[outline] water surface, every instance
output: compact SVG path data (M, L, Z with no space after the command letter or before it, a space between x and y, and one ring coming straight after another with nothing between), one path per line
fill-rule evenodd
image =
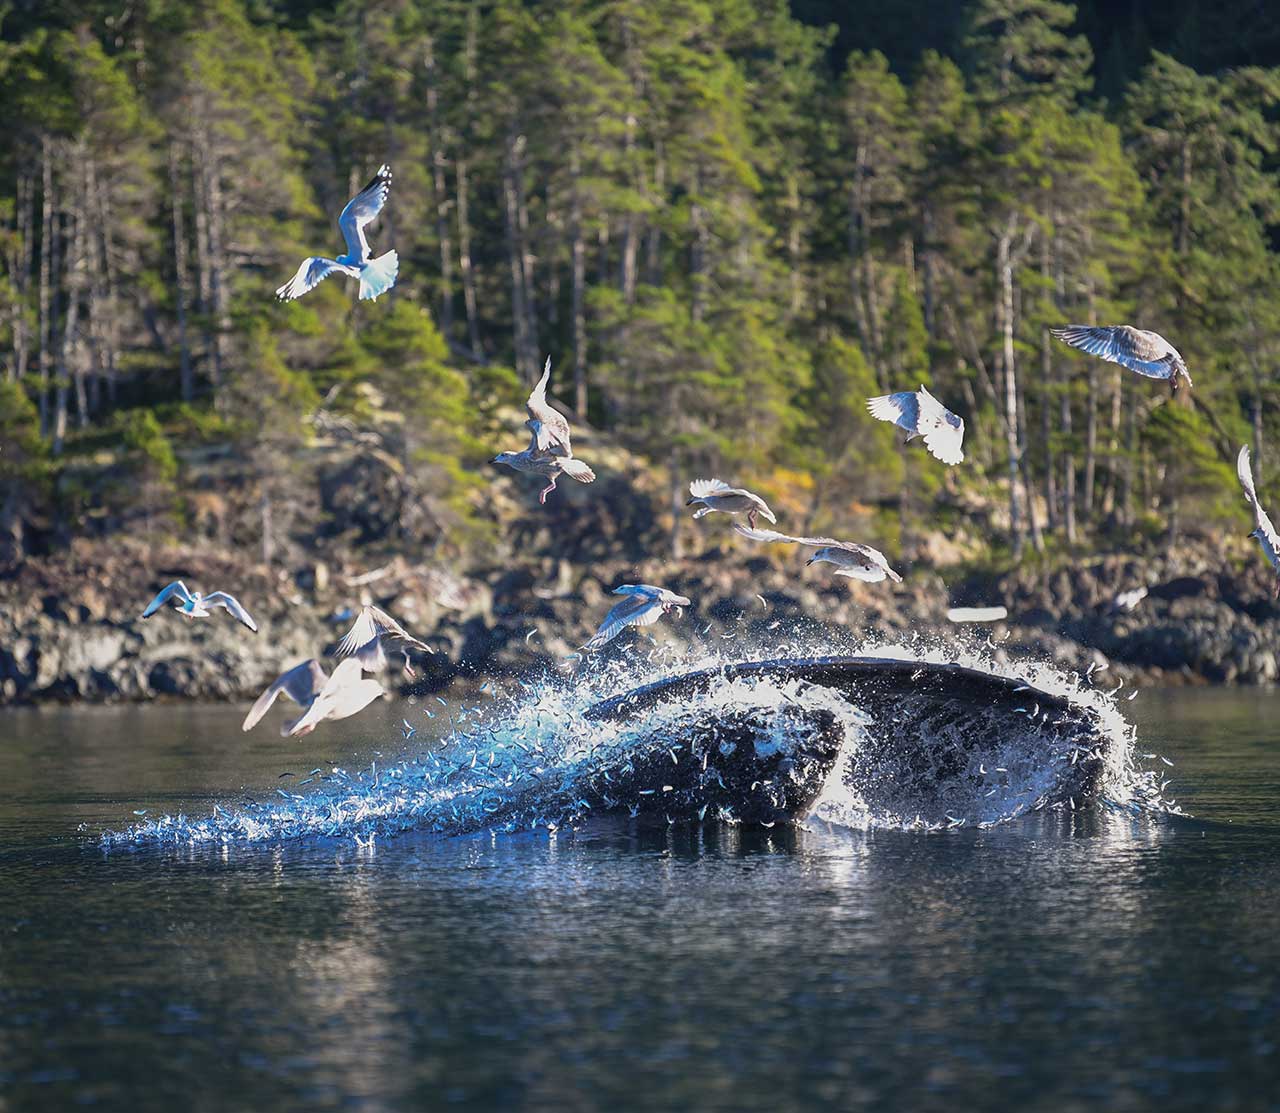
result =
M1139 748L1171 758L1168 793L1196 818L1129 818L1113 812L1041 813L995 828L934 833L599 827L588 832L451 838L409 834L365 848L337 840L250 847L102 849L96 833L135 821L134 812L204 815L214 804L265 798L330 761L352 768L430 744L427 725L410 746L399 737L390 707L297 742L239 732L240 710L181 706L8 712L0 716L0 1108L109 1109L702 1108L760 1110L831 1105L893 1109L1280 1109L1280 694L1146 691L1124 710L1140 723Z

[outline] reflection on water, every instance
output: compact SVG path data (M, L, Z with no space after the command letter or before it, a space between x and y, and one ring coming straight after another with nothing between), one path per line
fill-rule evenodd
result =
M0 1107L318 1110L340 1108L781 1108L825 1103L898 1109L1275 1108L1280 1072L1280 697L1263 693L1144 693L1129 707L1149 748L1171 757L1171 790L1197 819L1137 820L1106 812L1043 813L992 831L860 834L839 830L643 829L603 824L573 835L401 837L365 850L336 841L275 848L102 851L90 835L148 809L197 813L238 793L260 797L331 758L348 765L402 755L392 718L296 743L240 734L235 710L168 708L10 713L0 718Z

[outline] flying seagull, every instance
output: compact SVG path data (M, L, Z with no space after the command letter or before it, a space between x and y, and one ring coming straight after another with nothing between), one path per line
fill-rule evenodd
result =
M304 713L312 704L329 679L318 660L310 659L281 674L255 701L242 723L242 730L247 732L254 728L272 706L279 695L284 694L302 707ZM280 732L282 737L287 736L297 720L284 722Z
M692 605L689 599L661 587L641 584L637 585L621 585L613 590L613 594L626 596L608 612L595 635L582 647L584 651L599 649L629 626L653 626L664 614Z
M788 535L771 530L748 528L735 522L734 529L748 539L765 543L797 544L816 548L816 552L805 564L824 562L835 565L834 574L869 582L879 582L887 579L901 583L902 577L890 567L886 558L881 552L868 545L842 541L827 537L805 537Z
M1093 327L1076 325L1061 328L1050 328L1051 335L1070 346L1128 368L1145 377L1169 381L1173 390L1177 390L1180 376L1189 388L1193 383L1181 354L1160 334L1126 325Z
M1242 447L1237 460L1237 474L1247 500L1254 512L1256 526L1249 536L1257 539L1265 556L1277 573L1277 578L1273 592L1275 598L1280 599L1280 537L1268 515L1259 504L1252 474L1249 449L1247 445Z
M189 618L209 617L211 607L223 607L237 620L256 633L258 628L253 619L237 599L227 593L219 591L204 595L199 592L190 592L182 581L174 581L161 590L142 613L141 619L149 618L168 602L180 613Z
M504 464L520 472L542 476L551 482L539 493L539 503L545 504L547 495L556 488L556 482L562 474L582 483L592 483L596 477L591 468L582 461L572 457L559 455L538 448L538 435L535 431L528 447L519 453L503 452L493 458L492 463Z
M735 514L746 512L748 524L754 529L758 514L776 525L776 517L761 497L748 490L732 487L717 478L707 480L694 480L689 485L690 497L685 506L700 505L693 516L696 520L714 511Z
M332 674L326 678L316 661L306 663L315 667L310 683L320 682L299 718L282 725L282 736L300 736L310 733L322 721L348 718L358 713L385 693L380 684L375 680L364 677L362 665L358 659L348 658L338 663ZM259 699L251 710L242 729L248 730L257 720L253 717L256 710L260 718L274 698L270 687ZM263 704L260 712L258 704Z
M355 657L366 672L382 671L388 664L383 641L401 642L405 675L411 678L415 675L403 646L408 645L430 654L435 652L430 646L409 634L394 618L376 606L368 605L362 607L354 623L338 644L335 651L339 657Z
M551 453L558 456L572 457L569 423L565 417L548 403L546 393L551 367L551 359L548 355L544 368L544 372L528 398L526 407L529 417L525 424L533 432L533 443L539 451Z
M346 253L334 259L315 255L305 259L292 279L276 290L276 297L283 301L291 301L308 292L333 273L342 273L359 280L359 300L375 299L395 284L398 272L398 254L393 250L373 259L365 232L366 226L378 217L387 199L392 176L390 166L383 164L368 185L349 201L338 218L338 223L347 247Z
M869 412L877 419L890 422L907 431L909 441L918 436L922 436L929 453L948 465L955 465L963 460L962 442L965 428L963 420L947 409L922 385L918 392L903 392L870 398L867 403Z

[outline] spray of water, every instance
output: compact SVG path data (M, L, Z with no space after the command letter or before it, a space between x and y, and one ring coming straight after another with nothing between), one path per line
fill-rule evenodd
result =
M960 826L990 826L1045 807L1101 806L1137 816L1176 811L1163 797L1164 783L1135 750L1134 733L1111 696L1091 686L1086 678L1037 661L1001 662L989 647L945 645L919 638L893 643L832 638L829 633L793 633L781 643L762 621L754 638L747 629L685 648L643 640L642 650L610 659L571 662L559 671L521 682L502 698L452 710L453 731L433 748L385 765L313 770L311 787L244 804L216 806L205 816L165 815L101 835L105 846L242 844L313 838L351 839L362 846L405 829L453 835L476 831L558 830L608 808L612 787L659 754L676 768L700 758L697 744L687 742L693 724L747 719L766 724L779 747L790 745L822 715L843 733L843 749L809 814L813 819L860 829L933 829ZM769 674L715 686L694 704L673 697L634 720L590 721L582 713L601 699L678 674L744 660L860 653L930 663L955 663L1022 682L1087 712L1096 726L1096 745L1047 748L1029 714L1026 729L1000 734L988 748L964 754L962 766L948 771L887 766L863 713L837 692ZM1089 802L1055 798L1053 790L1065 767L1084 757L1102 763L1098 793ZM958 752L961 739L947 739L942 726L928 748L939 753ZM692 818L733 822L738 817L729 805Z

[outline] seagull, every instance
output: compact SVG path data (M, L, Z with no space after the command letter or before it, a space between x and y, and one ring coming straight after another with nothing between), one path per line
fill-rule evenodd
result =
M282 693L301 706L305 714L329 679L318 660L309 659L280 675L255 701L242 723L242 731L248 732L259 722ZM297 720L282 724L281 737L287 736Z
M1180 376L1190 388L1193 384L1184 360L1178 351L1160 334L1126 325L1093 327L1077 325L1049 329L1052 336L1073 347L1106 360L1126 367L1145 377L1169 381L1174 391L1179 385Z
M1145 585L1118 593L1111 602L1111 611L1116 612L1131 612L1148 596L1148 589Z
M771 530L748 528L735 522L734 529L748 539L765 543L797 544L817 548L814 554L805 565L822 562L835 564L835 574L871 583L889 579L896 583L903 579L888 563L887 559L881 552L870 546L823 537L805 537L788 535Z
M377 672L386 668L388 661L383 645L385 639L408 645L430 654L435 652L430 646L409 634L394 618L376 606L368 605L362 607L354 623L338 644L335 651L339 657L355 657L366 672ZM402 649L405 676L412 678L415 674L411 666L408 654Z
M638 585L621 585L613 590L613 594L626 596L608 612L595 635L582 647L584 651L591 651L602 647L629 626L648 626L654 624L665 614L691 605L691 600L661 587L642 584Z
M592 483L596 477L591 468L581 460L568 456L562 456L538 448L538 433L534 432L528 447L520 453L503 452L493 458L492 463L504 464L518 471L541 476L550 480L549 485L539 493L539 504L545 504L547 495L556 488L556 482L562 474L582 483Z
M1242 447L1237 460L1237 474L1247 500L1253 509L1255 518L1255 527L1249 536L1257 539L1264 554L1277 573L1277 578L1273 592L1275 598L1280 599L1280 537L1269 517L1259 504L1252 474L1249 449L1247 445Z
M745 512L749 526L755 528L757 515L763 516L770 522L776 524L776 517L761 497L748 490L732 487L717 478L707 480L694 480L689 485L690 497L685 506L701 505L692 517L698 519L714 511L736 514Z
M922 435L929 453L948 465L955 465L963 460L962 442L965 428L963 420L947 409L922 385L918 392L902 392L868 399L868 410L874 418L890 422L907 431L908 441Z
M337 219L348 251L334 259L315 255L305 259L292 279L276 290L277 299L290 302L308 292L333 273L342 273L359 280L359 300L375 299L395 284L398 272L398 254L393 250L373 259L365 233L365 227L380 214L388 195L392 176L389 165L383 164L368 185L349 201Z
M551 359L548 355L544 368L544 372L528 398L526 407L529 417L525 424L533 432L533 441L539 451L552 453L557 456L572 457L569 421L548 403L546 393L551 367Z
M358 659L348 658L338 663L332 675L325 678L299 718L282 726L282 736L300 736L310 733L322 721L348 718L358 713L385 693L380 684L375 680L364 677L362 665ZM274 697L270 688L259 699L258 704L267 701L262 708L263 713ZM313 660L318 677L324 678L323 670ZM258 706L256 702L248 718L252 718Z
M1008 613L1006 607L999 605L976 607L956 607L948 609L946 618L953 623L992 622L1004 620Z
M255 633L259 630L253 619L241 604L232 595L219 591L204 595L199 592L190 592L182 581L174 581L158 593L141 615L142 620L148 618L169 602L183 615L189 618L209 617L211 607L223 607L236 619Z

